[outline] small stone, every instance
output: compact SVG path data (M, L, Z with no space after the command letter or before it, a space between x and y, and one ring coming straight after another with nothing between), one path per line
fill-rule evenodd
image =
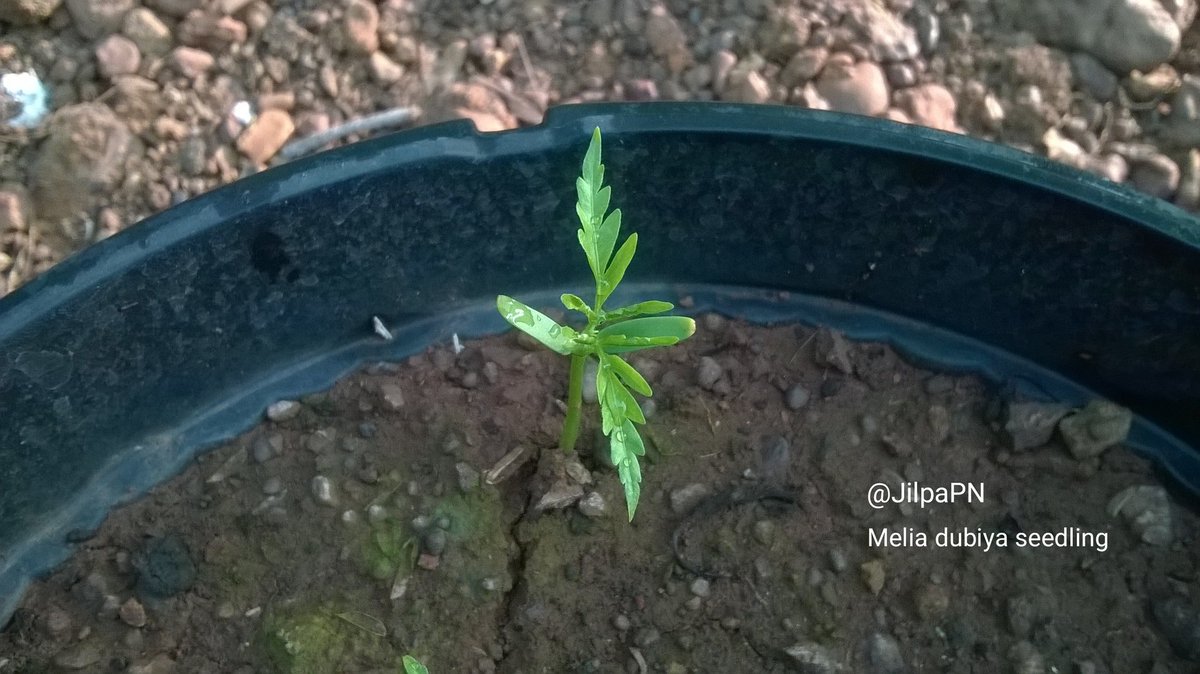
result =
M176 33L180 43L185 45L219 53L228 49L232 45L246 42L248 30L244 23L226 15L219 15L198 9L189 12L178 26Z
M120 27L125 16L135 5L134 0L66 0L65 4L77 31L86 38L93 40L117 31Z
M102 657L100 651L94 644L85 643L67 648L56 655L53 660L56 666L70 670L80 670L88 668L100 661Z
M390 383L380 386L380 395L386 408L395 411L404 407L405 403L403 392L400 385Z
M1029 641L1022 641L1015 644L1008 652L1008 656L1013 666L1013 674L1046 674L1045 662L1043 657Z
M854 63L853 59L846 54L836 54L831 56L816 81L816 90L829 105L832 110L861 115L878 115L883 113L889 108L889 91L885 75L879 66L870 62Z
M1076 52L1070 56L1070 61L1075 80L1082 89L1101 102L1107 102L1116 97L1119 82L1118 77L1096 58L1084 52Z
M422 540L425 551L430 554L440 556L445 550L447 543L447 535L445 530L438 528L431 528L425 532Z
M378 83L387 85L397 82L403 77L405 70L403 66L392 60L382 52L377 51L371 54L369 61L369 66L372 77Z
M829 56L828 50L823 47L808 47L799 50L791 57L779 75L780 81L785 87L790 88L802 85L812 79L822 70Z
M440 564L440 557L426 553L422 553L418 558L417 565L421 568L430 571L436 570Z
M697 383L703 388L711 391L723 375L723 368L713 357L705 356L701 358L697 371Z
M802 674L836 674L843 671L843 667L834 660L833 656L825 647L815 643L799 643L784 650L785 654L791 658L798 672Z
M790 443L786 437L779 435L772 435L766 439L760 449L760 461L759 468L761 476L765 479L777 482L781 482L786 479L792 460Z
M256 163L264 164L278 152L291 136L294 130L294 124L290 115L286 111L272 109L263 111L238 137L236 145L241 153Z
M346 7L343 26L345 30L348 50L352 53L367 55L377 51L379 46L378 34L379 24L379 13L375 4L366 0L354 0Z
M197 575L196 565L185 542L177 535L149 538L143 546L131 557L131 564L137 572L136 590L144 597L168 598L191 588Z
M1131 161L1130 165L1129 180L1138 190L1155 197L1169 200L1179 186L1181 173L1179 166L1171 158L1157 152L1147 157Z
M691 62L691 51L688 47L687 36L674 17L662 5L655 5L649 12L644 25L644 38L653 54L663 60L669 72L678 76Z
M660 633L655 627L645 627L637 631L634 637L634 643L641 648L646 648L658 642L661 637Z
M1012 448L1016 451L1022 451L1043 446L1049 442L1057 425L1069 413L1070 408L1064 404L1032 402L1018 403L1007 404L1007 416L1004 427L1010 438Z
M573 505L583 497L583 488L578 484L573 483L569 484L560 483L555 485L541 497L534 507L535 512L541 512L552 509L562 509Z
M931 405L927 412L927 417L932 433L932 439L935 444L940 444L946 441L949 437L951 433L951 421L949 412L943 405Z
M838 573L843 573L848 567L848 561L844 553L839 549L834 548L829 551L828 556L831 568Z
M253 459L257 463L264 463L280 453L276 446L282 447L282 438L279 436L259 436L253 441L251 450ZM271 439L277 439L279 443L273 443Z
M711 489L706 484L695 483L673 490L670 495L670 503L672 511L679 516L688 512L711 494Z
M1127 409L1106 401L1093 401L1081 410L1059 421L1059 430L1072 454L1076 459L1083 460L1097 457L1107 449L1124 441L1128 435L1132 421L1132 413Z
M125 122L105 104L92 102L66 106L58 109L50 119L48 137L42 141L30 172L34 212L41 221L56 222L65 218L73 218L92 209L101 195L108 193L120 184L125 174L125 158L131 150L133 136ZM86 189L63 190L63 185L86 185Z
M733 102L756 104L762 104L769 101L771 92L770 85L767 81L759 72L752 70L739 70L735 69L728 77L721 93L721 100Z
M945 616L949 608L950 599L947 591L943 586L935 584L927 584L918 591L915 599L917 614L924 622L937 623Z
M311 491L314 498L318 504L329 507L333 507L337 505L337 500L334 491L334 486L331 480L327 477L319 475L313 478L311 484Z
M283 400L272 404L267 408L267 418L272 421L277 423L287 421L296 417L300 412L301 408L301 404L295 401L287 400Z
M1173 539L1173 533L1170 500L1166 490L1158 486L1145 485L1128 487L1117 494L1108 503L1107 512L1112 517L1122 516L1128 523L1131 529L1147 544L1158 546L1168 545Z
M52 608L47 614L45 622L45 627L50 636L57 640L64 640L69 637L69 634L72 628L72 620L69 613L59 608Z
M265 481L262 488L263 493L267 495L275 495L280 493L285 489L281 479L277 476L272 476Z
M629 618L623 614L618 614L613 620L613 625L618 631L625 632L632 628L632 624L630 618Z
M171 51L168 61L176 71L185 77L193 80L210 71L215 66L215 58L208 52L190 47L180 46Z
M173 674L176 670L176 662L165 654L159 654L150 660L138 663L131 664L126 670L125 674ZM140 634L138 631L132 634Z
M710 581L704 578L697 578L690 584L689 588L692 594L698 597L704 598L709 596L711 591Z
M848 375L853 373L853 363L851 357L851 345L842 333L823 328L818 331L814 341L814 354L818 365L827 365L832 366L844 374Z
M907 670L899 645L895 638L889 635L881 633L874 633L867 639L866 650L871 667L871 674L901 674Z
M172 36L169 28L152 10L142 7L137 7L129 12L124 19L122 33L134 43L143 55L150 57L164 56L170 49L172 44Z
M31 205L28 192L23 186L14 184L7 184L0 187L0 232L22 232L26 230L29 219Z
M897 106L906 113L917 124L949 132L957 132L961 130L956 120L957 104L952 94L943 86L936 84L927 84L906 88L896 92L895 98Z
M885 583L886 576L883 560L877 559L863 563L860 567L862 578L864 583L871 591L874 595L878 595L881 591Z
M336 430L331 428L323 428L316 431L306 437L304 442L306 449L315 454L323 454L332 451L336 444L337 436Z
M579 501L578 506L579 511L584 515L591 518L600 518L605 515L607 508L606 502L602 495L592 490Z
M753 530L753 535L758 542L764 545L770 546L774 541L776 532L774 523L769 520L759 520L754 523Z
M139 628L145 626L146 622L146 613L143 605L134 598L131 597L120 606L118 613L121 620L131 627Z
M465 494L474 490L479 486L480 476L480 472L470 465L464 462L457 462L455 467L459 489Z
M1172 648L1179 657L1192 662L1200 662L1200 609L1182 596L1173 596L1152 602L1152 610L1156 623Z
M25 26L35 24L48 19L61 4L62 0L7 0L0 4L0 21L9 23L18 26Z
M796 384L788 389L785 400L787 407L794 411L799 410L807 405L811 398L811 392L800 384Z

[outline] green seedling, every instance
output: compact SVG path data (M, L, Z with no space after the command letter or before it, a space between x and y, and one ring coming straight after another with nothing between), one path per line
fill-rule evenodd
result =
M603 186L604 167L601 161L601 133L596 127L582 163L582 175L576 180L577 198L576 211L582 227L576 233L595 281L595 301L591 306L572 293L560 297L565 308L585 315L587 324L580 332L559 324L543 314L504 294L497 297L497 308L506 321L554 351L571 358L566 417L560 440L562 451L573 451L580 428L583 380L587 358L597 359L596 393L600 407L603 434L609 438L611 457L624 488L629 520L633 518L640 495L641 472L638 457L645 454L644 444L634 424L645 424L645 417L631 391L649 397L653 393L645 378L620 355L643 349L675 344L695 333L695 323L691 318L676 316L654 316L673 309L673 304L661 301L647 301L607 311L603 306L623 278L635 253L638 237L633 232L614 254L621 223L620 208L608 213L612 188Z
M412 656L404 655L402 659L403 665L405 670L405 674L429 674L429 670L425 666Z

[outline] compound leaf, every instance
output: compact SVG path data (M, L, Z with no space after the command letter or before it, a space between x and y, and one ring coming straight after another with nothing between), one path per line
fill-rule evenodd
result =
M674 307L671 303L660 301L646 301L612 310L604 312L604 320L606 324L639 316L651 315L665 312L670 310Z
M577 333L569 327L561 326L547 316L508 296L500 295L497 299L497 309L506 321L518 329L533 337L552 350L563 355L570 355L584 350L574 339Z
M630 364L617 355L606 354L605 357L608 362L611 369L627 386L643 396L652 396L652 390L645 378Z

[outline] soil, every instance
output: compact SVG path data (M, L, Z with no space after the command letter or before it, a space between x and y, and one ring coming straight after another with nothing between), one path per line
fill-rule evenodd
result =
M419 655L433 672L1117 672L1196 672L1200 559L1200 519L1177 503L1110 516L1110 500L1135 485L1165 499L1148 463L1120 446L1083 460L1068 451L1061 432L1032 450L1015 451L1004 429L1004 393L973 377L934 373L912 366L883 344L846 342L833 333L794 326L760 328L709 315L685 345L638 354L631 360L651 380L642 504L630 524L615 473L603 462L591 409L577 456L554 450L565 396L566 360L508 335L467 343L460 353L441 345L398 364L377 364L297 403L273 406L269 421L197 459L184 473L113 513L68 562L34 585L0 638L0 672L398 672L402 653ZM984 498L952 503L868 505L867 490L879 483L946 487L956 482L983 485ZM1064 531L1105 535L1104 544L1035 548L1017 544L1033 533ZM936 540L942 529L1007 538L1006 545ZM547 491L585 498L562 508L536 508ZM930 536L923 547L905 529Z

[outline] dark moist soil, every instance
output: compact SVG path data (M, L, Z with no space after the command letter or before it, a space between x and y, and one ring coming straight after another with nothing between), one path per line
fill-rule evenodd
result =
M67 563L35 585L0 637L0 672L251 673L398 672L403 653L417 654L435 674L467 672L1107 672L1195 672L1194 615L1200 542L1196 515L1174 503L1169 543L1152 546L1106 507L1127 486L1157 484L1147 464L1120 447L1085 462L1071 457L1058 438L1028 452L1012 452L1002 427L1000 395L975 378L935 374L910 366L881 344L854 344L802 327L753 328L708 315L687 345L634 355L656 391L648 423L642 504L630 525L615 473L598 458L592 408L579 446L583 471L555 451L566 381L566 360L508 335L466 344L461 354L441 346L396 365L376 365L297 405L290 420L264 422L134 503L116 510ZM947 486L955 482L984 483L984 502L870 508L866 490L875 482ZM1017 548L1017 534L1070 529L1107 533L1107 548ZM942 529L1008 535L1008 547L938 547L933 535ZM871 531L903 532L906 526L931 536L925 548L871 545ZM582 504L538 513L533 506L550 487L555 495L588 493ZM516 448L525 449L495 486L479 479ZM319 475L329 480L330 504L321 504Z

